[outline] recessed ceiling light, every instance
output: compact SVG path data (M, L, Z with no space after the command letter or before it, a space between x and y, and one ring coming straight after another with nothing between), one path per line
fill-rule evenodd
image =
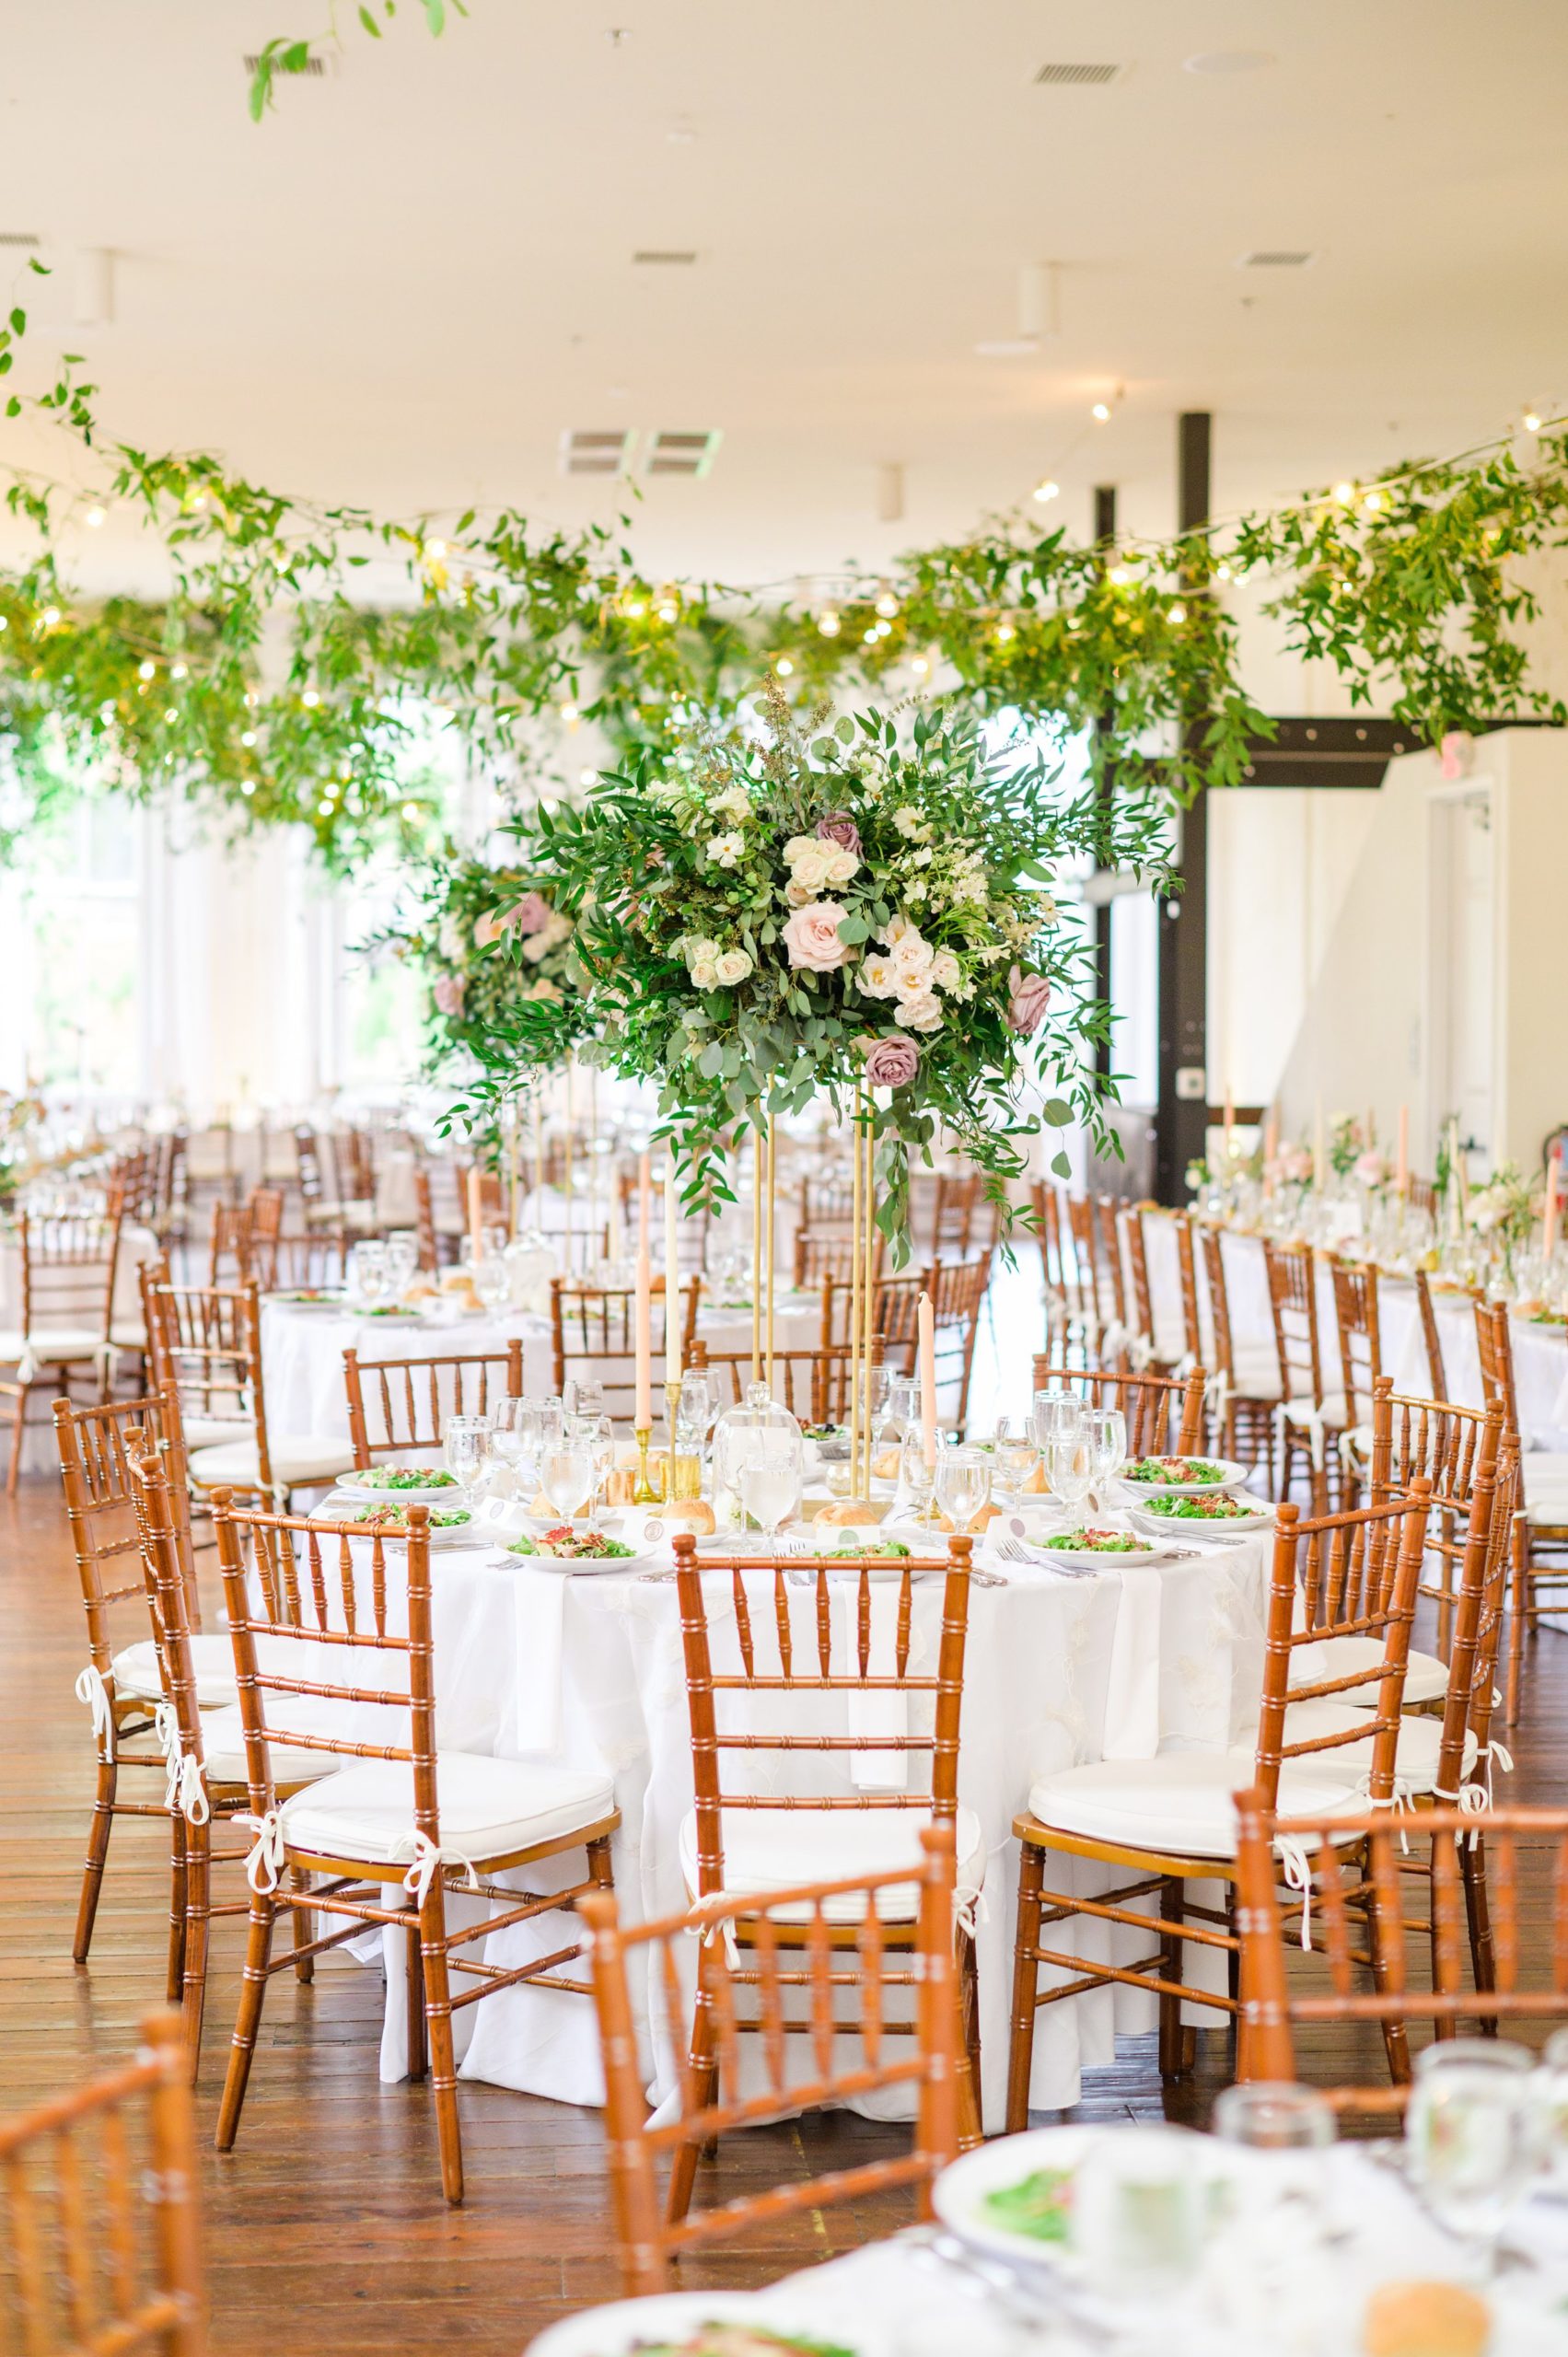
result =
M1251 50L1230 50L1197 53L1184 61L1184 70L1193 74L1219 76L1240 75L1265 69L1277 62L1273 52Z
M1034 80L1038 86L1064 87L1108 87L1117 82L1126 71L1124 64L1118 63L1051 62L1038 69Z
M973 348L976 355L990 358L1020 358L1036 354L1040 348L1040 340L1032 336L985 340L976 343Z

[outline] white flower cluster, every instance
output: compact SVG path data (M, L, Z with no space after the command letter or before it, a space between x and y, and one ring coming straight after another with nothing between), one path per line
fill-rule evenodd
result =
M935 949L908 917L895 916L880 936L887 954L873 952L862 960L856 970L857 984L865 996L897 1001L892 1021L900 1028L927 1034L939 1028L945 1016L939 993L963 995L961 968L951 951Z
M785 895L791 906L799 907L817 898L824 889L847 884L856 874L862 864L859 854L829 839L813 836L795 836L784 845L784 857L791 874Z
M538 931L521 937L520 946L523 958L532 964L539 964L553 950L572 935L574 927L572 920L558 911L552 911L544 925Z
M732 987L745 981L753 970L753 960L748 953L739 949L724 950L715 940L701 937L688 940L681 946L691 981L696 989L707 991L717 987Z

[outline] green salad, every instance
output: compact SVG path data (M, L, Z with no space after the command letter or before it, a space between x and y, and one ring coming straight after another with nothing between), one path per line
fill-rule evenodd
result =
M1145 1553L1150 1551L1146 1542L1134 1534L1112 1529L1084 1527L1046 1538L1040 1543L1046 1550L1082 1552L1101 1552L1109 1554Z
M617 1560L633 1558L636 1550L600 1532L590 1530L580 1535L563 1524L536 1538L526 1534L511 1543L508 1551L518 1554L561 1560Z
M408 1508L402 1504L390 1504L366 1507L347 1518L363 1527L377 1529L400 1530L408 1528ZM433 1530L467 1525L472 1518L468 1511L455 1509L433 1509L428 1513L428 1527Z
M1237 1498L1223 1492L1217 1495L1164 1495L1151 1499L1140 1511L1167 1519L1189 1519L1213 1521L1254 1517L1267 1509L1257 1500Z
M912 1551L907 1545L893 1539L875 1539L856 1540L852 1530L842 1538L835 1552L842 1556L905 1560L912 1558Z
M1061 2244L1068 2239L1071 2221L1073 2170L1046 2168L1034 2172L1016 2185L993 2191L985 2196L982 2206L991 2223L1005 2230L1040 2242Z
M714 2320L699 2326L678 2338L638 2339L633 2345L631 2357L855 2357L855 2352L840 2344L775 2331L753 2323Z
M356 1488L392 1492L450 1488L459 1486L451 1472L436 1468L388 1467L361 1469L349 1478Z
M1225 1468L1221 1464L1199 1457L1151 1457L1142 1458L1122 1469L1121 1479L1151 1486L1177 1483L1221 1484L1225 1477Z

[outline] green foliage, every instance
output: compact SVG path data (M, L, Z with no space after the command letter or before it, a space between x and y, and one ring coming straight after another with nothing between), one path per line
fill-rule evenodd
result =
M313 53L324 41L341 48L337 0L331 0L327 33L314 39L299 39L285 35L269 40L259 52L248 91L248 106L251 120L259 124L274 103L276 76L307 73ZM447 0L417 0L427 28L432 36L439 36L446 29ZM383 28L367 0L354 11L363 31L379 41ZM396 17L398 0L380 0L381 13L387 20ZM455 13L465 17L469 12L463 0L448 0Z

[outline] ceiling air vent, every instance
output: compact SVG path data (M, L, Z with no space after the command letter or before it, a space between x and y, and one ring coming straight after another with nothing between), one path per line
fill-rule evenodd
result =
M645 472L650 476L680 476L703 479L710 472L722 435L717 429L702 432L658 431L653 435L645 462Z
M1239 256L1237 267L1251 269L1298 269L1310 266L1316 258L1312 251L1296 250L1257 250Z
M1063 87L1105 87L1118 82L1127 71L1124 64L1111 63L1048 63L1038 70L1034 79L1037 86Z
M587 430L567 430L562 436L560 464L563 475L615 477L629 473L636 435L633 429Z
M634 250L632 259L634 266L691 266L695 264L697 258L696 250L648 249Z
M37 249L41 241L37 234L31 233L0 231L0 248L14 249Z
M283 66L275 53L273 62L275 78L282 83L308 78L325 78L331 70L326 56L312 52L301 66L291 68ZM248 53L242 59L247 76L253 77L261 63L260 53Z

